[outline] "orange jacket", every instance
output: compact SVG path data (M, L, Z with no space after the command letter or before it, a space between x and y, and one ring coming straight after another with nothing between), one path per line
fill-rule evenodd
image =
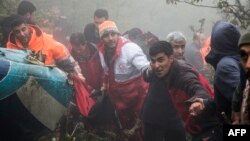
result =
M28 25L29 28L32 33L32 36L29 42L28 46L30 46L27 48L36 53L41 50L43 55L45 56L45 65L54 64L56 60L57 61L64 58L69 56L70 55L67 49L60 43L54 40L53 39L51 35L44 33L36 26L32 25ZM13 33L10 33L7 44L7 48L14 49L24 49L23 45L16 39Z
M205 60L205 58L210 51L211 49L210 44L211 40L211 36L209 36L206 40L204 45L200 50L201 55L203 60L203 65L206 65L207 64Z

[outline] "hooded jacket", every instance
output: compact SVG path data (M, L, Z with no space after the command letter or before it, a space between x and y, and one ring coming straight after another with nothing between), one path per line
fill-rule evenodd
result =
M29 28L32 33L32 35L28 45L29 47L27 48L36 53L41 50L42 50L42 54L45 55L45 62L43 62L47 65L52 64L54 64L55 60L61 59L65 57L69 56L69 53L65 47L60 43L53 40L52 36L49 35L44 33L36 26L32 25L28 25ZM21 43L16 39L14 34L12 33L10 33L9 38L7 44L7 48L14 49L25 49Z
M55 64L64 71L70 73L74 73L82 77L81 72L81 70L77 63L69 53L65 46L58 42L53 39L52 36L41 31L37 26L33 25L28 25L29 30L33 33L30 40L28 44L28 49L35 53L36 55L40 50L44 59L43 62L46 65L50 65ZM14 49L25 49L21 43L16 39L14 34L11 32L9 36L7 44L7 48Z
M211 39L211 49L210 53L206 56L206 59L207 63L211 64L215 69L214 84L214 92L219 114L224 111L228 117L231 117L231 108L232 96L236 88L240 82L240 60L239 49L237 45L240 37L240 33L237 28L233 25L227 22L223 21L218 21L214 26L212 30Z

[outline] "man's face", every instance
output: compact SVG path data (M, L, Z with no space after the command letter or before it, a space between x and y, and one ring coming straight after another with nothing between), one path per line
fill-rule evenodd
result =
M102 38L104 45L111 48L115 48L117 44L119 36L118 34L114 32L110 32L110 33L105 34Z
M27 25L23 23L23 24L20 25L13 28L13 32L15 36L23 45L27 45L31 38L31 33Z
M167 75L169 71L173 61L173 56L169 56L169 58L165 53L161 52L154 56L151 56L151 61L150 66L151 64L152 69L155 73L157 76L157 77L161 78Z
M199 48L202 48L204 46L206 39L206 38L205 34L201 33L200 34L199 32L197 41Z
M96 27L97 30L98 28L98 26L104 22L106 20L105 17L103 17L99 18L95 16L94 19L94 23Z
M78 54L83 54L81 55L85 54L85 50L87 45L87 43L83 44L81 44L78 46L72 45L72 48L74 52Z
M170 44L172 45L173 49L173 54L174 58L179 59L183 59L184 57L184 51L186 42L184 41L171 41Z
M32 13L28 13L30 12L27 13L23 16L25 20L26 19L28 21L30 21L32 16Z
M247 45L243 45L240 49L241 61L241 63L246 73L248 78L250 78L250 44L245 44Z

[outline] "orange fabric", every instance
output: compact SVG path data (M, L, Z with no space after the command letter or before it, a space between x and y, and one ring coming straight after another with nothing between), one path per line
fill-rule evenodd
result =
M203 65L206 65L207 64L205 60L205 58L210 51L211 49L210 44L211 40L211 36L209 36L206 40L203 47L200 49L200 51L203 61Z
M31 40L29 42L29 46L28 48L36 53L41 50L42 50L42 53L45 57L45 65L54 64L55 60L62 59L70 55L67 49L60 43L54 40L51 35L44 33L42 33L39 37L37 34L38 31L42 32L38 27L30 25L28 25L30 30L31 30L32 34ZM15 38L15 40L14 42L10 40L10 36L7 43L7 48L14 49L24 49L23 45ZM9 35L12 36L14 35Z
M117 28L116 24L112 21L105 21L101 24L100 24L98 28L99 28L99 32L101 32L106 29L112 28L116 29L114 28Z
M104 21L103 23L99 25L98 30L99 28L99 34L101 38L105 32L112 31L118 33L119 33L119 31L115 23L116 22L110 21Z

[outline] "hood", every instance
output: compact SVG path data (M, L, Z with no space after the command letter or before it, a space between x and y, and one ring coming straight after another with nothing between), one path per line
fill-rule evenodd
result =
M28 24L28 26L30 29L34 29L36 36L39 37L42 35L42 31L41 30L38 26L34 25ZM9 42L11 42L12 44L16 44L15 36L12 31L9 36L9 40L8 38Z
M205 59L210 64L211 64L215 69L217 64L223 57L228 56L235 56L239 55L239 53L238 42L240 37L240 33L238 29L232 24L228 22L224 21L217 21L213 27L211 35L211 50Z

